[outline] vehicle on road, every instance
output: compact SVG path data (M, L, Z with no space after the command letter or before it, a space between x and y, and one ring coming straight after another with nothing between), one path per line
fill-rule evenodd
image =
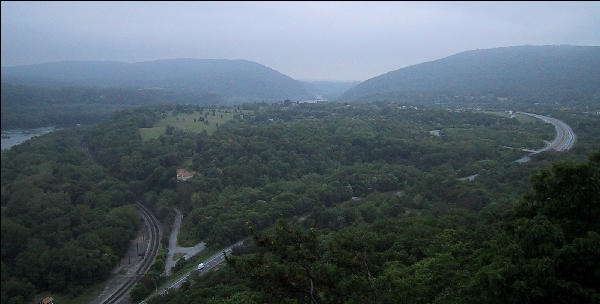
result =
M205 268L205 267L204 263L200 263L199 265L198 263L197 270L201 270Z

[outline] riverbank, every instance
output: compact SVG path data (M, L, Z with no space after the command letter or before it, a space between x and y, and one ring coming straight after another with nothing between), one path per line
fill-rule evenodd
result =
M1 141L1 151L7 150L14 146L22 143L34 137L42 135L53 132L60 129L54 126L50 126L46 127L31 129L18 129L2 130L1 132L2 136Z

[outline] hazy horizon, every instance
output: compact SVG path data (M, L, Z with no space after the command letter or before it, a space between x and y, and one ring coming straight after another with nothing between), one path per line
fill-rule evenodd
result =
M420 63L439 59L469 50L525 45L600 45L600 2L521 2L517 3L445 2L428 3L372 2L240 2L95 2L77 3L66 2L36 3L2 1L2 67L61 61L102 61L135 62L182 58L207 59L241 59L259 63L298 80L309 81L362 81L393 70Z

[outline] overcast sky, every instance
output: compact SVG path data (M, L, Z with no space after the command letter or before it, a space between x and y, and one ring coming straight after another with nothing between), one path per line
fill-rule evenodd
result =
M64 60L110 60L131 62L170 58L203 58L246 59L263 64L297 79L328 80L364 80L395 69L448 56L466 50L519 45L571 44L576 45L600 45L600 2L566 3L506 3L483 3L365 2L158 2L95 2L34 3L1 1L1 66L19 65Z

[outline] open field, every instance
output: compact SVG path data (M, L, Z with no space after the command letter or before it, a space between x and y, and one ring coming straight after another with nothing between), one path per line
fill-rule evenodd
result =
M198 134L204 131L206 131L208 135L214 133L219 125L221 125L233 119L234 115L238 115L231 109L226 110L218 109L204 109L202 112L198 111L191 113L180 113L175 115L171 112L157 122L155 124L152 128L140 128L140 133L144 141L156 138L166 133L167 126L172 126L175 128Z

